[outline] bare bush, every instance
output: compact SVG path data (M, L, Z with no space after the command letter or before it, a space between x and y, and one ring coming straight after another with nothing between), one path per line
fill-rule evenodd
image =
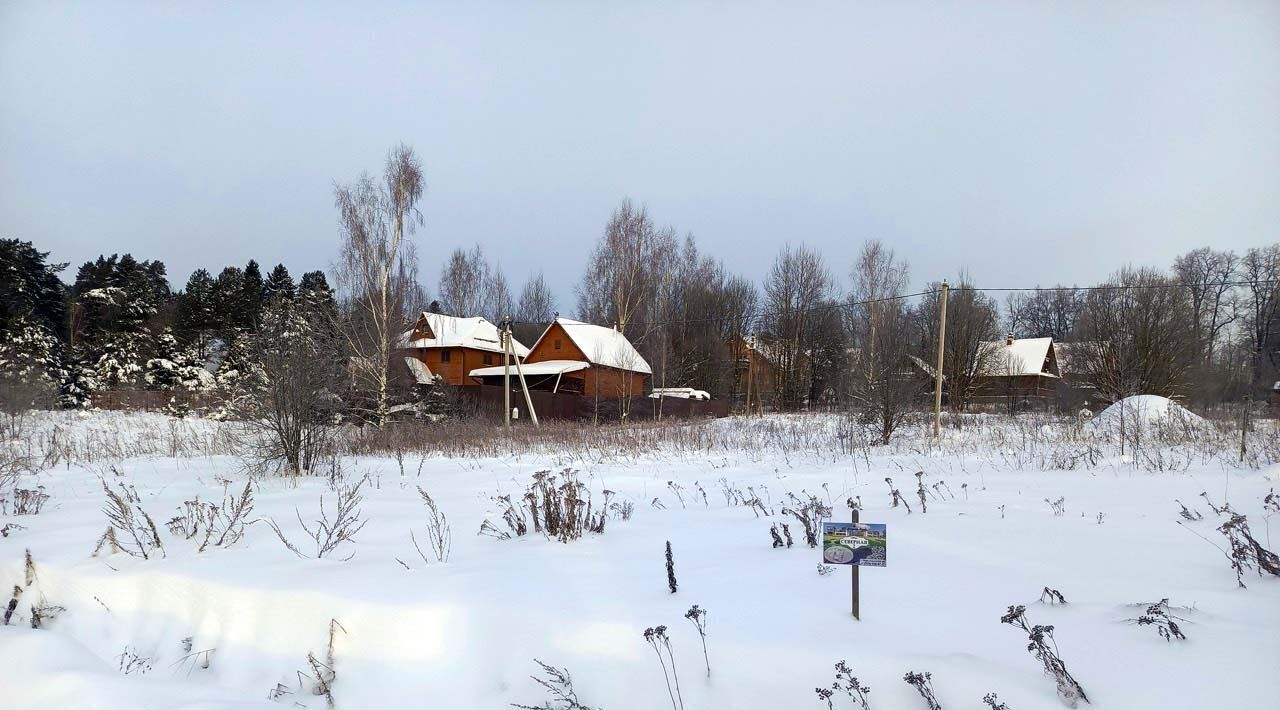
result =
M804 528L806 543L812 548L816 548L819 543L819 535L822 521L832 516L832 507L823 502L815 496L802 490L803 494L807 496L807 501L788 492L787 496L793 505L782 509L783 515L790 515L798 520Z
M13 503L13 515L38 515L51 497L43 492L42 486L35 489L15 489Z
M1090 702L1083 688L1068 672L1065 662L1059 657L1056 642L1053 637L1054 625L1031 625L1025 615L1026 607L1019 605L1008 607L1007 613L1001 617L1001 622L1018 628L1027 634L1028 641L1027 650L1041 663L1044 673L1055 680L1059 697L1071 707L1075 707L1079 700Z
M122 551L131 556L147 559L157 553L164 554L163 545L155 522L142 507L135 491L121 483L119 492L111 488L104 479L100 479L106 498L106 504L103 509L109 523L107 531L100 539L94 551L95 556L107 542L113 551Z
M673 710L683 710L683 701L679 686L670 640L666 633L667 628L664 624L659 626L647 628L643 634L646 641L653 649L658 657L662 668L672 704ZM668 659L670 663L670 669L668 673ZM674 688L672 683L674 678Z
M1151 626L1155 628L1159 636L1170 643L1173 639L1187 640L1178 622L1187 622L1187 620L1172 613L1168 598L1164 598L1157 602L1145 605L1145 612L1137 617L1127 621L1142 626Z
M535 658L534 662L538 664L546 677L542 678L535 676L529 676L550 695L551 699L538 706L513 703L511 706L523 710L600 710L582 704L578 697L570 675L567 669L554 667Z
M931 673L927 672L912 672L905 673L904 681L913 686L925 701L929 710L942 710L942 707L935 695L931 680Z
M438 562L447 562L451 551L451 528L446 517L433 499L420 485L417 489L427 509L426 535L434 556ZM411 538L418 553L425 563L428 561L411 529Z
M814 688L819 700L825 701L829 710L834 710L833 696L837 693L843 693L864 710L869 710L869 701L867 696L870 691L869 687L862 684L845 661L841 660L835 664L835 679L830 688Z
M1246 570L1255 570L1261 577L1264 573L1280 577L1280 556L1262 546L1251 534L1246 516L1238 514L1224 506L1222 510L1230 517L1217 529L1228 539L1229 547L1227 555L1236 574L1239 587L1244 588L1243 576Z
M253 509L252 483L248 481L239 496L224 495L221 505L201 501L199 497L184 502L179 515L169 520L166 525L172 535L189 540L200 538L197 552L203 552L210 546L218 547L229 546L243 538L245 528L252 523L248 518Z
M523 507L517 506L510 496L497 496L495 500L502 510L502 518L508 530L503 530L487 519L483 521L480 533L502 539L509 539L512 535L521 536L528 532L528 521L532 520L532 530L564 543L581 538L587 532L599 534L604 533L613 491L603 491L603 502L596 508L588 487L577 479L577 471L566 467L557 475L546 469L535 473L521 500ZM630 518L630 511L624 508L624 519Z
M295 514L303 530L315 545L315 558L319 559L327 557L345 545L355 542L354 538L367 522L363 517L361 506L363 500L361 490L368 480L366 475L353 484L339 483L336 487L336 505L331 513L325 506L325 496L321 494L319 518L309 527L295 507ZM275 520L268 519L268 524L286 547L300 557L308 557L287 539ZM351 560L355 555L354 551L342 560Z

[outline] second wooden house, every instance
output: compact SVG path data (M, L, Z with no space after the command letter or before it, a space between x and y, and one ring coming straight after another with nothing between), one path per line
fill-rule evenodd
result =
M629 399L645 396L645 377L652 374L650 366L625 336L616 330L565 318L557 318L543 333L522 361L523 374L530 389L561 393L570 393L598 399ZM470 370L470 376L478 383L501 385L504 372L503 363L499 362L492 366ZM509 375L517 377L513 366Z

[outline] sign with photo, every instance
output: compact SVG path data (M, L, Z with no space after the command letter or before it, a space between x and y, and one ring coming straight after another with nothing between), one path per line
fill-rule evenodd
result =
M823 564L885 567L887 547L886 524L858 523L822 522Z

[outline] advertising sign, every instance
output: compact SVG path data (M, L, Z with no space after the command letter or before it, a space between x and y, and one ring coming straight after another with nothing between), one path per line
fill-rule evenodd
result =
M887 541L885 524L862 523L822 522L823 560L824 564L886 567Z

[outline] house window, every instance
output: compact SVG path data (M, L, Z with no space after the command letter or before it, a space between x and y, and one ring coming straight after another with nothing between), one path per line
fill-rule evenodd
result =
M483 354L483 364L488 365L492 365L492 355L488 354Z
M451 362L451 351L447 350L441 350L440 355L440 362Z
M554 342L554 350L560 350L561 348L561 340L559 339L555 339Z

